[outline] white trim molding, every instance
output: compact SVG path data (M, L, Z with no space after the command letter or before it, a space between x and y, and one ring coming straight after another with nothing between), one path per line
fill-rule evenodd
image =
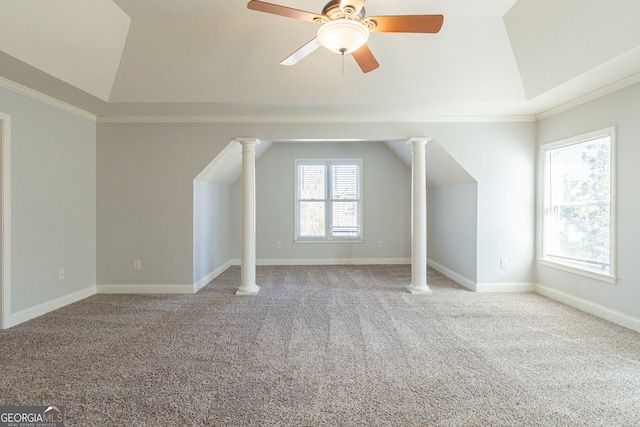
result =
M555 289L551 287L538 284L535 291L539 294L554 300L568 305L593 315L612 322L640 333L640 318L634 317L607 307Z
M21 311L10 315L9 325L7 327L12 327L46 314L50 312L79 301L94 295L96 294L96 286L91 286L86 288L64 296L59 297L55 299Z
M427 265L432 268L458 283L459 284L472 291L476 291L476 283L472 280L465 277L430 259L427 260Z
M476 283L476 292L481 293L486 293L491 292L495 293L502 292L536 292L536 283L526 282L485 282L483 283Z
M383 114L363 116L350 114L342 115L327 114L313 115L226 115L222 114L216 115L116 115L100 116L96 119L98 123L361 123L365 124L372 123L495 123L522 122L536 122L536 115L462 115L458 116L450 115L393 115Z
M558 140L544 143L539 146L537 172L536 229L536 235L535 239L538 264L545 267L557 269L613 284L617 282L617 185L617 136L616 125L604 128ZM551 198L551 190L553 186L551 174L551 156L554 151L573 146L577 146L591 141L602 140L609 139L610 154L609 163L610 168L609 175L610 194L608 199L610 209L609 248L609 260L608 271L601 271L595 268L600 266L596 259L577 261L561 260L558 256L557 239L553 237L558 233L553 204Z
M193 292L196 293L225 271L231 266L236 264L234 264L233 260L230 260L225 263L196 282L194 283L193 288ZM239 260L238 264L239 266Z
M304 259L298 258L294 259L278 258L276 259L257 259L257 265L266 266L293 266L316 265L402 265L411 263L411 258L324 258ZM233 260L233 265L240 265L240 260Z
M0 76L0 87L7 89L15 93L22 95L51 106L85 119L89 120L93 122L97 122L97 116L74 106L29 88L16 83Z
M100 294L195 294L230 267L234 265L240 265L240 260L229 260L191 285L189 284L107 284L97 285L97 293Z
M606 86L583 95L562 104L558 105L536 115L535 117L535 121L540 121L576 107L615 92L624 88L640 82L640 73L636 73Z
M478 293L499 292L535 292L537 284L528 282L486 282L478 283L459 274L436 262L429 259L427 263L429 266L470 290Z
M538 263L542 266L559 270L583 276L593 279L613 284L617 283L618 277L599 273L599 272L587 270L570 266L570 265L554 262L550 260L542 258L538 258Z
M195 293L193 284L102 284L97 286L97 293L100 294L191 294Z
M2 247L1 255L2 259L0 290L0 304L3 304L0 308L0 329L10 328L12 321L10 317L11 309L11 269L12 265L11 258L11 211L11 116L0 112L0 125L1 129L0 133L1 153L0 157L2 162L1 169L2 176L1 183L2 187L1 192L1 202L2 206L0 210L2 214L1 223L0 243Z

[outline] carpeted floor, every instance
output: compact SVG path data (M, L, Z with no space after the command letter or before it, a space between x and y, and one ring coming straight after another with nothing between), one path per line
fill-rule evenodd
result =
M0 405L65 405L67 426L595 426L640 426L640 335L634 332L534 294L483 294L471 293L433 270L428 271L433 295L411 295L404 290L410 279L410 266L258 267L258 283L262 288L257 297L236 297L240 268L231 268L194 296L97 295L0 333Z

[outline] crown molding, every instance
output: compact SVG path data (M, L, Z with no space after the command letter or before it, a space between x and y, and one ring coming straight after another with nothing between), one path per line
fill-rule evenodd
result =
M4 78L0 76L0 87L30 98L91 121L99 123L257 123L494 123L517 122L536 122L553 116L640 82L640 72L547 110L536 115L401 115L397 116L383 115L370 115L366 116L350 115L312 115L302 116L280 115L108 115L98 116L52 97Z
M553 116L602 97L615 92L624 88L640 82L640 73L636 73L628 77L588 93L584 95L550 109L535 116L536 122Z
M77 116L81 118L96 122L97 116L93 114L42 93L19 84L4 78L0 76L0 87L7 89L13 92L41 102Z
M475 116L422 116L418 115L406 116L369 116L365 117L348 115L336 116L319 115L315 116L239 116L207 115L209 116L187 115L114 115L110 116L97 116L97 123L485 123L508 122L535 122L537 117L533 115Z

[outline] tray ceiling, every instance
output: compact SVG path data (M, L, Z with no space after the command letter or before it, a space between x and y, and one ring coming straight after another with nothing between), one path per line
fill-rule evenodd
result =
M0 76L99 116L205 116L283 120L414 120L502 116L534 116L610 85L639 81L640 65L640 3L636 0L593 0L586 7L583 0L502 0L412 1L367 0L367 15L427 14L440 13L446 15L442 31L437 34L371 33L368 43L381 68L364 75L351 57L345 57L343 76L341 57L321 48L292 68L280 65L280 61L315 36L318 25L248 10L245 1L189 0L56 0L0 0ZM277 3L319 13L325 2L313 0L285 0Z

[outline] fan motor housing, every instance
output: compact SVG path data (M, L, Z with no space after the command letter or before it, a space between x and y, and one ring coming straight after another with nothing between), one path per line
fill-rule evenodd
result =
M365 10L363 6L358 14L355 13L356 9L352 6L349 5L345 6L344 10L340 8L341 0L330 0L324 7L322 11L322 15L326 16L329 20L341 19L345 19L343 18L359 21L363 20L365 16Z

